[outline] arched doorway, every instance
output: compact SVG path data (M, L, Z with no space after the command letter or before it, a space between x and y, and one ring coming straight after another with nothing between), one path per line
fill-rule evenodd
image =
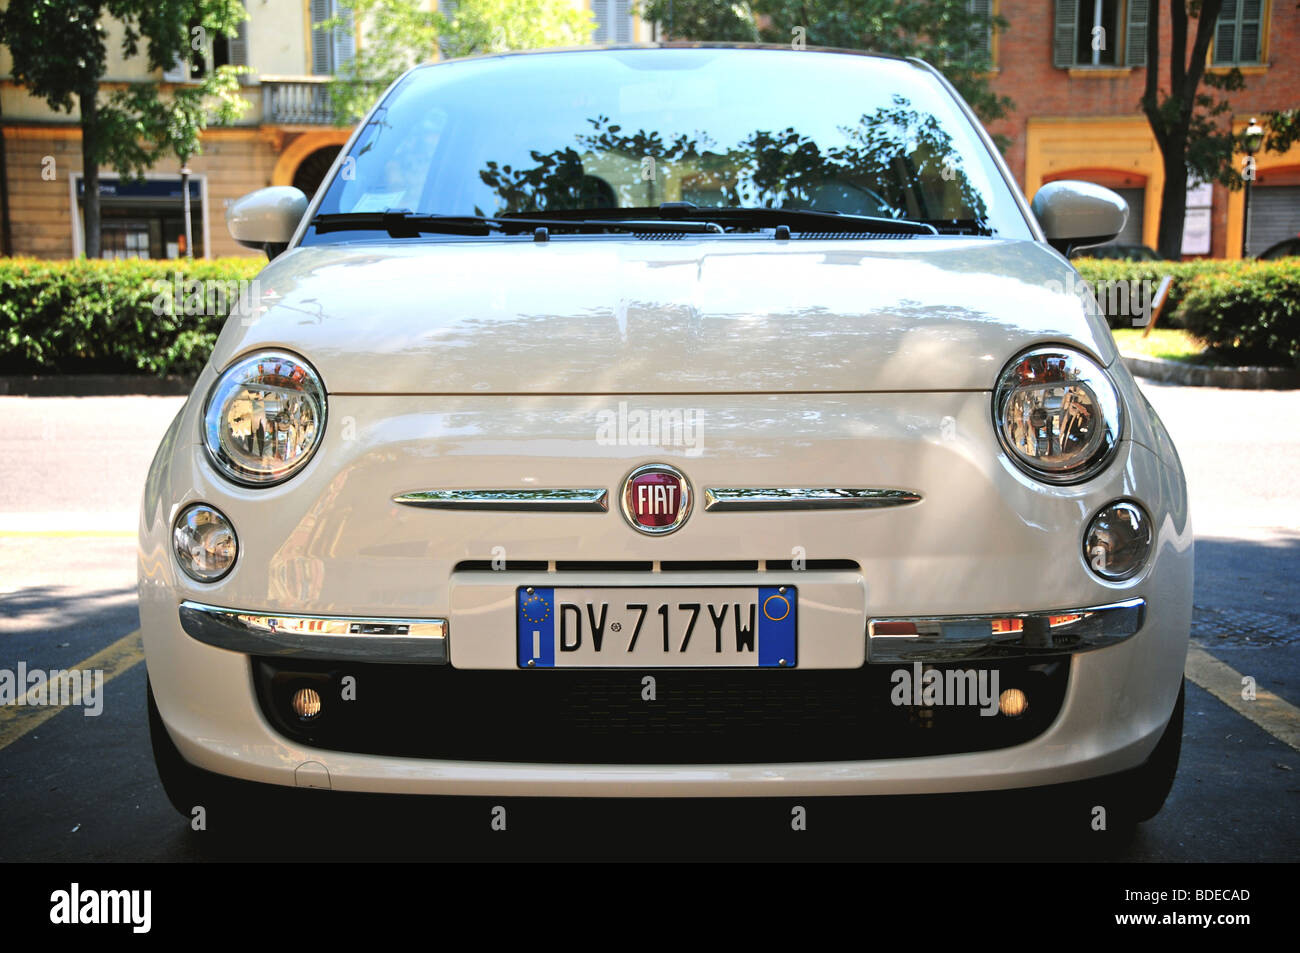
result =
M311 152L299 164L293 175L292 185L311 198L317 190L341 148L339 145L328 145Z

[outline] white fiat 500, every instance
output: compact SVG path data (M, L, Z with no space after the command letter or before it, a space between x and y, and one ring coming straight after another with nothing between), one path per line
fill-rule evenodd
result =
M1044 185L1030 207L970 109L938 73L919 61L827 51L670 45L492 56L416 67L391 87L352 135L314 198L281 186L246 195L227 214L233 236L273 258L220 336L210 361L160 446L143 495L139 582L154 750L167 795L186 814L227 780L355 792L513 796L816 796L993 791L1102 780L1119 815L1138 821L1160 810L1177 768L1191 604L1192 538L1183 473L1168 435L1119 359L1105 320L1063 254L1117 235L1128 211L1115 194L1080 181Z

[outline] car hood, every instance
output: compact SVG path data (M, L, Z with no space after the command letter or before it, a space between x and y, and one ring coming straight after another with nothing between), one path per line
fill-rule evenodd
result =
M673 393L988 390L1007 360L1020 349L1046 341L1076 342L1109 365L1116 355L1106 324L1090 310L1072 268L1056 253L1033 242L979 238L777 240L721 239L640 240L629 238L532 242L486 240L329 245L295 248L266 267L253 290L261 306L228 320L212 357L217 370L248 350L279 346L299 353L315 366L331 393Z

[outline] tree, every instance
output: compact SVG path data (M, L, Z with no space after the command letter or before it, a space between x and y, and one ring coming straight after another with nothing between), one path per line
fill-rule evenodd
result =
M1245 86L1239 70L1207 74L1205 65L1223 0L1170 0L1171 38L1168 56L1168 86L1161 85L1160 26L1160 1L1148 3L1146 78L1141 104L1161 154L1164 175L1157 243L1158 251L1167 258L1180 258L1186 205L1186 189L1189 176L1202 181L1217 181L1229 188L1240 187L1242 180L1231 164L1237 140L1220 119L1230 108L1226 101L1200 89L1201 84L1224 91L1239 90ZM1188 54L1189 26L1192 19L1196 22Z
M1169 85L1161 84L1161 58L1159 54L1160 1L1148 4L1147 45L1147 72L1141 105L1161 153L1164 176L1157 243L1159 253L1174 260L1181 256L1188 179L1218 183L1232 190L1243 186L1242 174L1233 166L1233 158L1241 149L1240 139L1223 120L1232 112L1227 100L1200 89L1201 85L1222 92L1240 91L1246 87L1241 72L1236 68L1223 72L1207 71L1208 53L1224 0L1169 0L1171 43L1168 57ZM1267 151L1286 152L1300 137L1300 112L1285 110L1262 115L1268 134L1264 146Z
M143 47L149 70L169 70L220 35L233 36L246 14L240 0L12 0L0 14L0 42L11 51L14 80L59 112L79 110L83 166L85 247L88 258L100 255L99 167L109 164L125 177L137 177L166 154L176 154L183 162L200 150L199 137L207 121L231 121L246 105L238 93L237 68L227 66L213 71L193 86L182 86L166 97L156 82L134 83L107 96L99 90L107 59L106 17L117 20L123 27L121 51L127 59L139 55Z
M343 64L331 84L331 96L338 124L352 124L362 117L386 88L411 66L440 57L456 57L518 49L579 45L588 41L594 26L589 14L566 0L461 0L446 12L431 8L427 0L340 0L340 15L314 25L315 29L333 29L362 23L366 41L351 64Z
M722 42L757 42L760 38L753 7L749 2L724 2L720 0L647 0L638 10L639 15L650 21L660 23L669 38Z
M660 23L671 38L707 41L761 40L769 43L832 47L918 57L938 66L985 122L1004 116L1012 104L1009 98L994 93L987 77L992 66L990 43L991 29L1005 30L1008 22L987 12L991 5L972 4L969 0L813 0L757 0L735 3L724 0L643 0L642 16Z

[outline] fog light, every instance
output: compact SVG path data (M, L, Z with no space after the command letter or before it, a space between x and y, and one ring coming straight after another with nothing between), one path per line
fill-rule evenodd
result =
M292 708L295 714L303 721L310 721L317 717L320 713L322 705L321 695L315 690L310 688L303 688L296 691L292 699Z
M1021 689L1011 688L1001 692L999 700L999 709L1003 715L1010 717L1017 717L1025 713L1028 708L1028 702L1026 694Z
M1118 501L1105 506L1093 517L1084 541L1084 557L1092 571L1107 581L1117 581L1129 578L1138 573L1146 563L1152 540L1150 521L1142 507L1133 501Z
M173 547L178 564L189 577L200 582L214 582L227 574L235 563L238 550L238 542L233 526L219 510L205 504L195 504L184 509L178 516L173 528Z

